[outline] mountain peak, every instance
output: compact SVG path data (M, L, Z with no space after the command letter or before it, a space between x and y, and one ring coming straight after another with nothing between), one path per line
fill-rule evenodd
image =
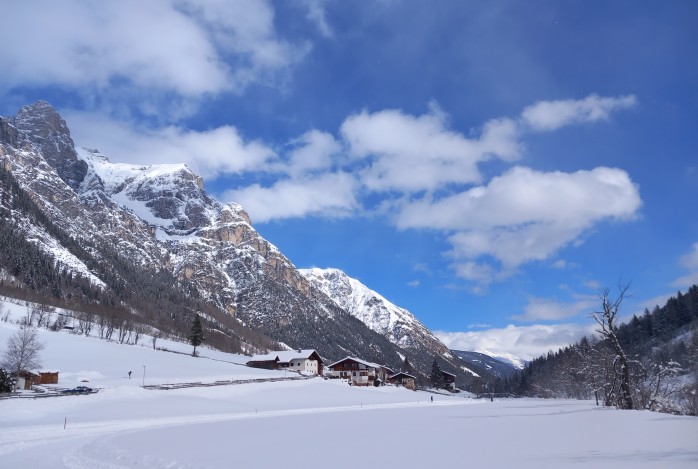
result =
M311 269L299 269L300 273L305 276L308 281L329 297L339 306L349 312L364 323L371 329L381 334L397 345L402 347L415 348L426 347L436 355L446 357L450 356L450 352L411 312L392 303L357 280L338 269L331 268L325 269L313 268Z
M13 124L24 132L41 129L45 129L60 133L69 135L69 131L66 123L55 109L46 101L40 100L33 104L23 106L13 118Z
M10 119L11 124L17 129L22 136L36 145L41 152L47 163L56 170L60 178L73 189L77 189L87 173L87 164L78 158L67 124L57 111L47 101L39 100L35 104L23 106L14 117Z

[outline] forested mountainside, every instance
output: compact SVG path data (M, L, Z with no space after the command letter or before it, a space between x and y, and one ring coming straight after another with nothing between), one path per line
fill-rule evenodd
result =
M618 326L615 331L618 341L629 362L631 399L633 408L698 415L698 286L694 285L685 293L680 292L661 307L655 307L653 311L646 310L641 316L634 315L631 320ZM618 354L608 339L584 338L574 344L531 361L518 376L508 383L509 389L526 396L579 398L588 399L596 397L606 405L617 405L621 391L622 366Z
M126 324L144 323L172 335L186 334L195 313L201 313L211 343L229 351L255 352L278 348L278 341L294 348L316 348L325 359L333 360L352 355L400 370L406 358L420 377L427 377L434 358L444 359L443 368L467 380L462 364L445 349L431 349L422 344L404 348L373 330L310 283L280 251L256 232L243 208L236 204L220 204L205 193L202 180L183 164L147 165L116 164L94 149L75 148L66 123L48 103L41 101L21 109L15 116L0 119L0 235L5 248L0 255L0 280L4 293L13 296L42 296L45 303L64 304L91 315L112 316Z
M474 373L485 379L492 378L501 380L510 378L515 375L518 370L515 366L510 363L499 360L483 353L470 351L452 350L452 353L466 363L468 368Z

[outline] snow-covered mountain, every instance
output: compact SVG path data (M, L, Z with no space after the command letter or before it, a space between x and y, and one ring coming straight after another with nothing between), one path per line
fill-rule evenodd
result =
M55 227L51 229L16 210L6 207L13 224L33 243L59 262L59 266L128 302L123 291L132 291L138 297L140 284L129 284L108 268L112 251L132 265L175 276L183 291L195 293L200 300L223 310L246 325L294 348L313 347L329 359L355 355L399 369L406 356L418 372L427 375L434 356L451 358L447 349L410 315L374 293L365 310L374 317L373 327L384 323L385 330L372 329L346 309L351 305L339 303L327 292L308 281L281 252L254 229L246 212L238 204L223 204L206 195L202 179L183 164L137 165L113 163L96 149L75 148L66 123L48 103L41 101L23 108L13 117L0 119L0 163ZM195 311L162 311L163 318L181 318ZM14 279L0 266L0 276L20 284L21 279ZM381 311L388 314L385 320L378 319ZM70 243L76 243L80 249L69 248ZM459 365L453 364L454 372L460 372ZM136 303L128 305L137 312Z
M452 353L469 365L468 368L474 371L480 376L492 376L498 378L509 378L516 373L519 368L507 361L501 360L484 353L467 351L452 350Z
M441 356L449 359L453 357L448 348L431 333L410 311L397 306L366 286L356 279L350 277L340 270L331 268L325 269L314 268L299 270L311 284L327 295L340 307L349 312L364 323L372 330L388 338L391 342L404 348L426 348Z
M482 349L473 353L479 353L490 357L503 363L510 365L518 370L523 370L527 362L526 360L522 358L512 354L506 353L494 353L487 350Z

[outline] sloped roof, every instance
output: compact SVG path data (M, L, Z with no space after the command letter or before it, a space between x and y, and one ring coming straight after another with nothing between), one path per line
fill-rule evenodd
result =
M416 380L416 377L407 373L403 372L399 372L389 377L388 379L394 379L400 377L406 377L411 378Z
M351 360L369 367L374 368L380 368L383 366L382 365L366 361L355 357L350 357L348 356L344 358L333 363L329 365L328 364L328 368L331 368L340 363L347 360Z
M313 349L300 349L302 350L280 351L275 351L262 355L255 355L251 357L249 361L257 362L258 361L278 361L283 363L287 363L294 359L309 359L311 355L316 354L318 359L322 361L317 352Z

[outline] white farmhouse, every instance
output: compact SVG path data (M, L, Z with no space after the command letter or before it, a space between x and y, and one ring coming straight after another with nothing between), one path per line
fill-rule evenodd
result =
M255 355L247 362L247 366L259 368L272 369L286 369L306 373L320 375L323 373L323 361L317 352L313 349L299 349L288 351L276 351L263 355Z

